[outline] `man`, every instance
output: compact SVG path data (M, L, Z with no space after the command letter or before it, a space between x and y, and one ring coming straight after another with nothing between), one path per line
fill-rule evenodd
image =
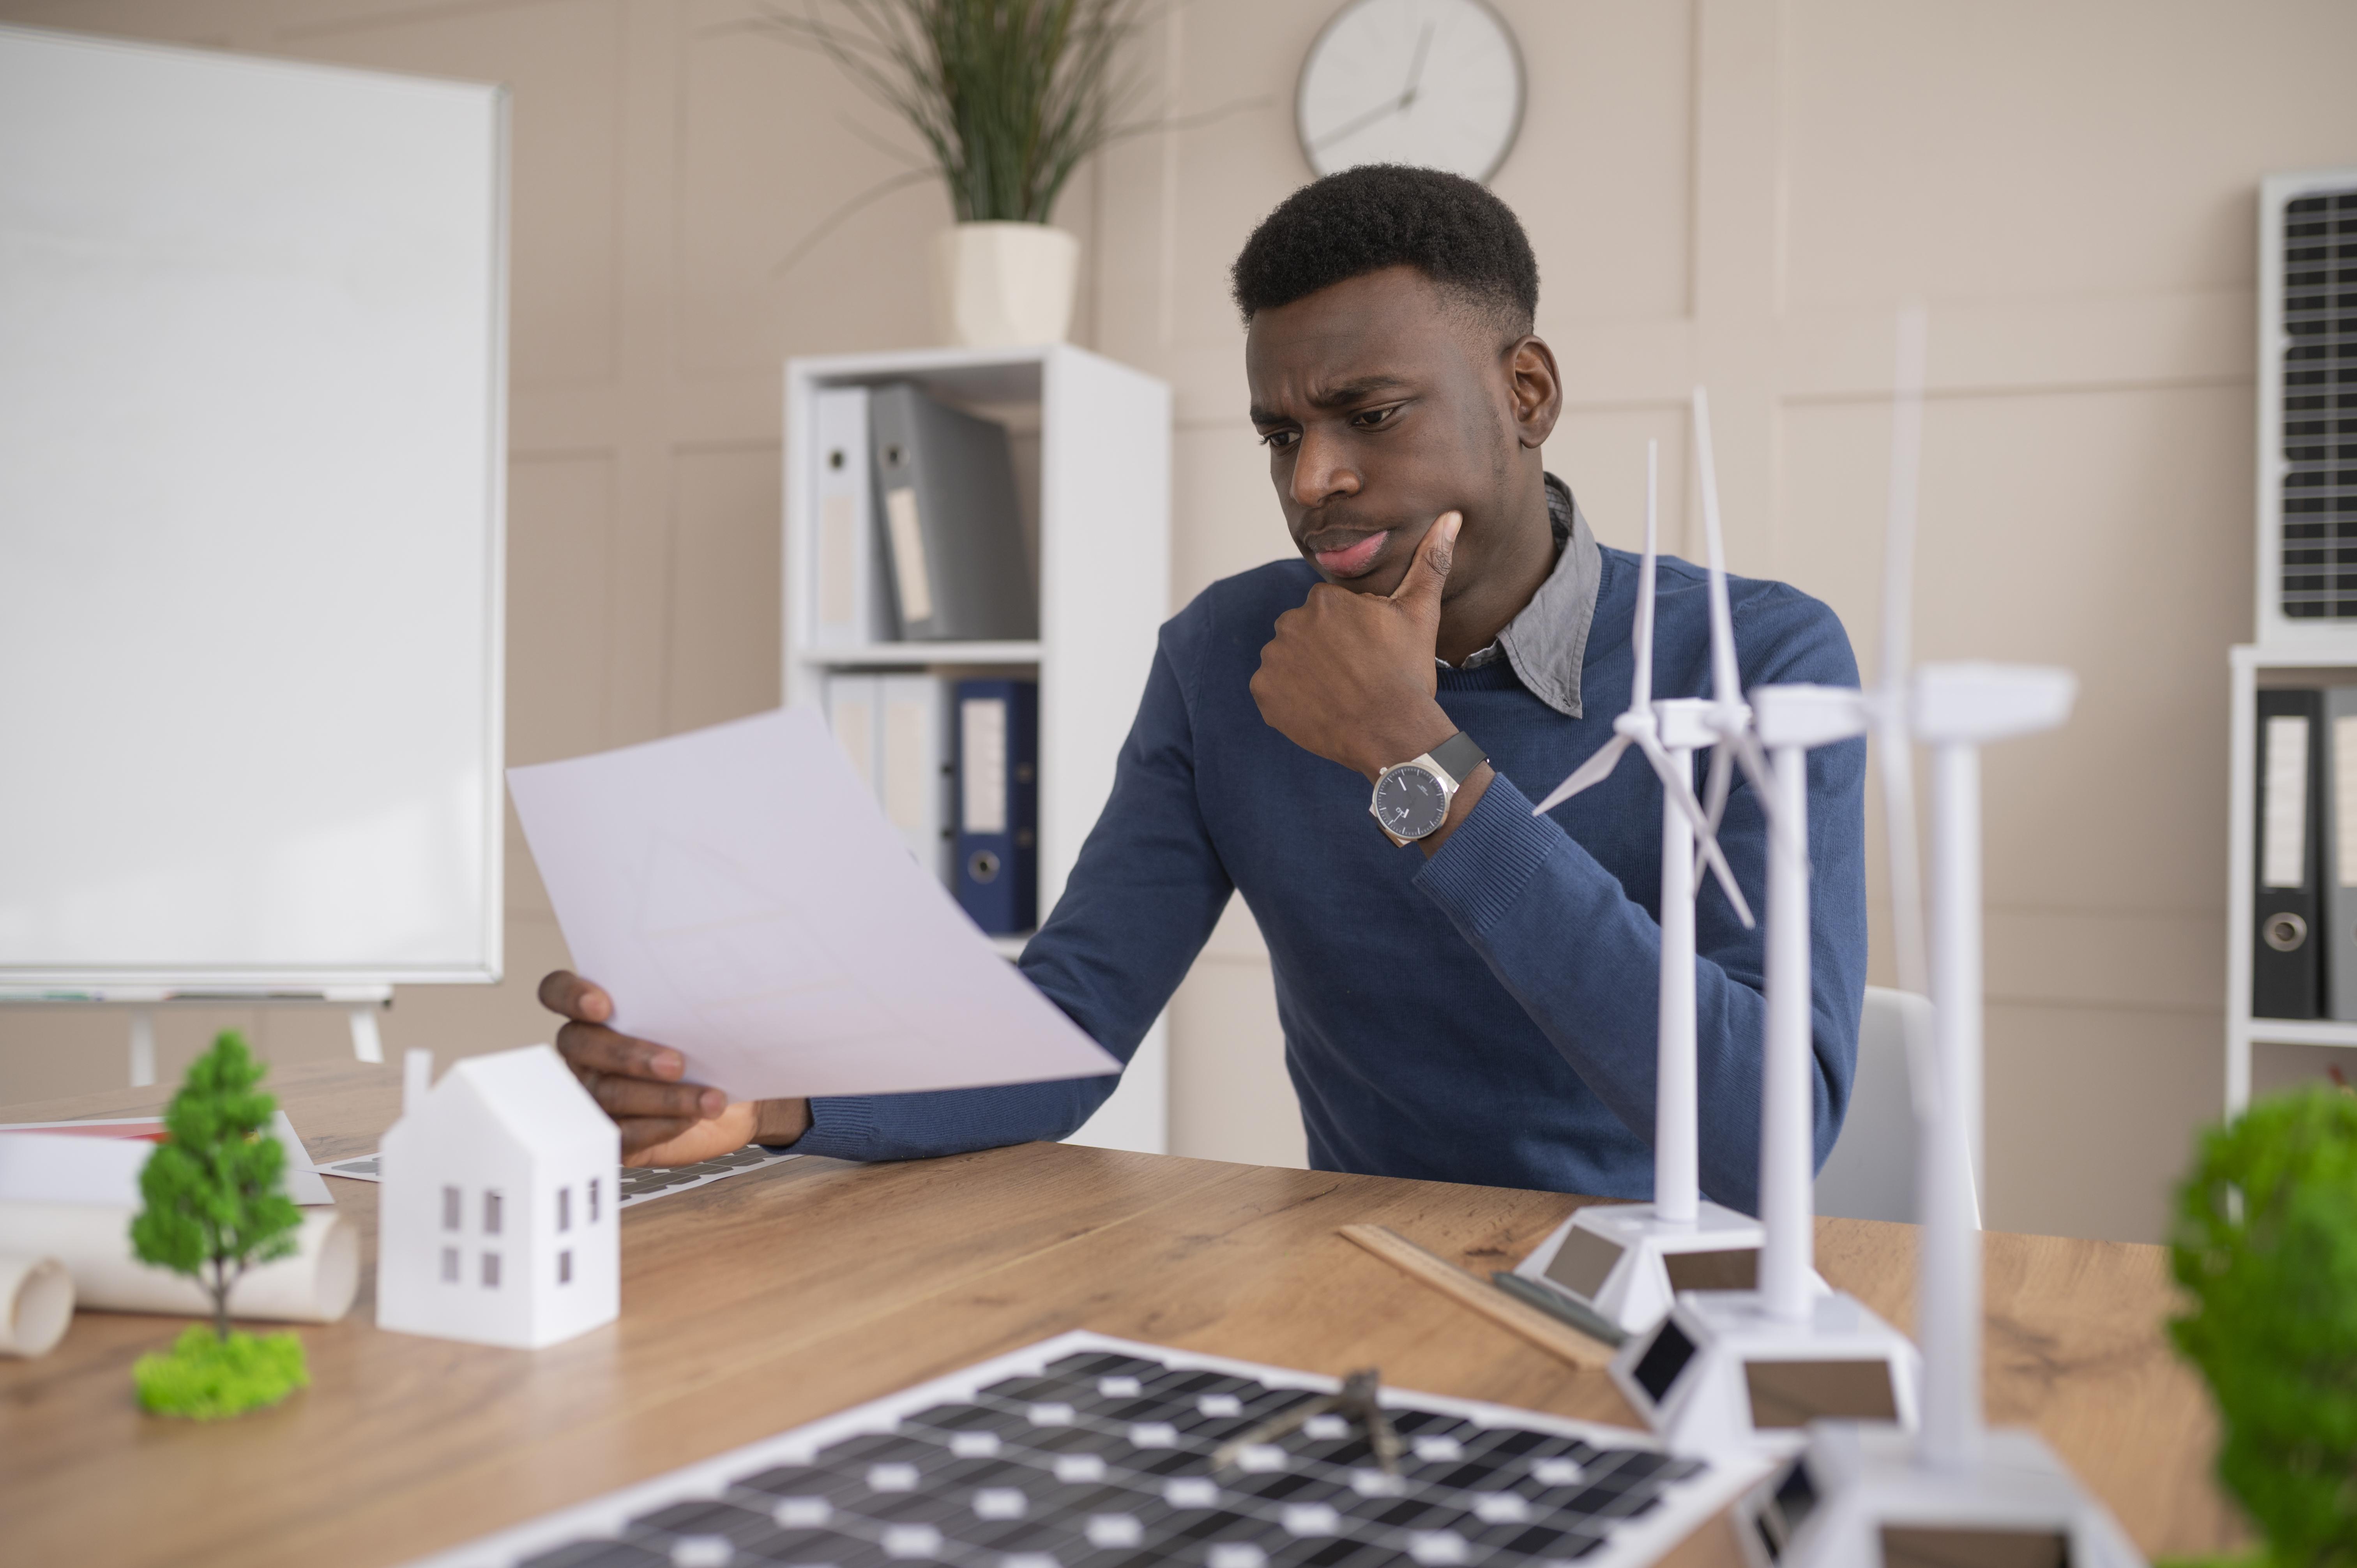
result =
M1216 582L1166 626L1113 792L1050 918L1021 958L1024 973L1125 1062L1205 941L1232 890L1243 896L1268 943L1291 1072L1317 1167L1641 1198L1651 1195L1661 791L1650 770L1632 765L1540 820L1530 804L1608 739L1632 675L1636 559L1598 546L1570 493L1540 463L1565 395L1552 350L1533 334L1537 266L1514 215L1478 184L1431 171L1377 166L1336 174L1296 192L1253 233L1233 268L1254 421L1298 558ZM611 1004L589 983L559 972L541 994L568 1019L558 1043L644 1164L676 1162L755 1139L863 1161L923 1156L1071 1133L1114 1087L1110 1078L955 1091L728 1105L718 1091L681 1083L678 1053L603 1028ZM1863 742L1824 748L1810 758L1817 1155L1829 1152L1851 1085L1864 975ZM1764 943L1707 885L1697 915L1702 1182L1718 1202L1756 1207ZM1857 682L1846 635L1828 608L1787 586L1738 579L1729 585L1744 683ZM1662 563L1653 690L1664 697L1708 692L1705 575ZM1755 907L1761 906L1765 826L1754 798L1738 788L1720 840ZM1367 816L1379 779L1394 812L1383 828ZM1424 771L1385 780L1386 770L1421 757Z

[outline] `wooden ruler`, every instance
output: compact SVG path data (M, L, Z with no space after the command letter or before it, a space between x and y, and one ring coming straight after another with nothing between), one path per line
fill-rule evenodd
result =
M1406 1274L1479 1313L1539 1348L1583 1369L1601 1369L1610 1364L1614 1348L1520 1301L1492 1284L1432 1253L1388 1228L1370 1223L1341 1227L1340 1235Z

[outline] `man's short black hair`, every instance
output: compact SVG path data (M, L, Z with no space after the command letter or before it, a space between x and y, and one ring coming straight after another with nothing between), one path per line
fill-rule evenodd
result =
M1255 228L1232 267L1232 295L1247 325L1259 311L1283 306L1344 280L1397 265L1413 266L1492 320L1506 337L1519 337L1532 330L1538 294L1537 265L1528 240L1513 211L1479 182L1442 171L1398 165L1363 165L1327 176L1295 191Z

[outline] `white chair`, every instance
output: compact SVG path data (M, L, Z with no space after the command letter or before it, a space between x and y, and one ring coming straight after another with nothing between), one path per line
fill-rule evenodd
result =
M1817 1175L1814 1188L1815 1212L1822 1216L1911 1222L1917 1220L1916 1185L1919 1131L1913 1092L1915 1062L1929 1069L1932 1049L1933 1008L1927 997L1871 985L1866 991L1852 1096L1837 1144ZM1979 1214L1975 1182L1975 1219Z

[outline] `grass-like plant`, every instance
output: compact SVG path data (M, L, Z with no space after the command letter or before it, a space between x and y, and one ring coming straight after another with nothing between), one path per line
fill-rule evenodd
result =
M258 1087L265 1070L235 1031L223 1031L192 1065L164 1114L167 1139L147 1159L140 1177L143 1208L130 1225L134 1251L141 1260L198 1279L213 1304L212 1334L192 1326L168 1354L143 1356L134 1371L142 1403L154 1412L211 1418L275 1402L307 1381L301 1340L290 1332L258 1337L230 1330L229 1295L251 1267L294 1252L301 1214L282 1190L286 1151L271 1131L276 1101Z
M2203 1372L2224 1428L2217 1463L2219 1477L2266 1537L2263 1561L2276 1568L2357 1568L2357 1096L2320 1086L2256 1101L2236 1120L2202 1134L2193 1169L2180 1189L2171 1263L2190 1306L2169 1325L2177 1347Z
M199 1323L185 1328L170 1352L144 1354L135 1365L135 1381L142 1405L153 1412L203 1420L220 1419L274 1404L308 1381L304 1348L292 1331L259 1336L235 1331L220 1337Z
M879 186L871 195L937 173L944 180L958 220L1048 222L1060 192L1080 163L1122 132L1115 119L1138 91L1136 75L1119 62L1120 47L1138 25L1146 0L805 0L798 11L778 3L761 8L762 27L824 51L864 90L907 122L927 145L936 168Z

